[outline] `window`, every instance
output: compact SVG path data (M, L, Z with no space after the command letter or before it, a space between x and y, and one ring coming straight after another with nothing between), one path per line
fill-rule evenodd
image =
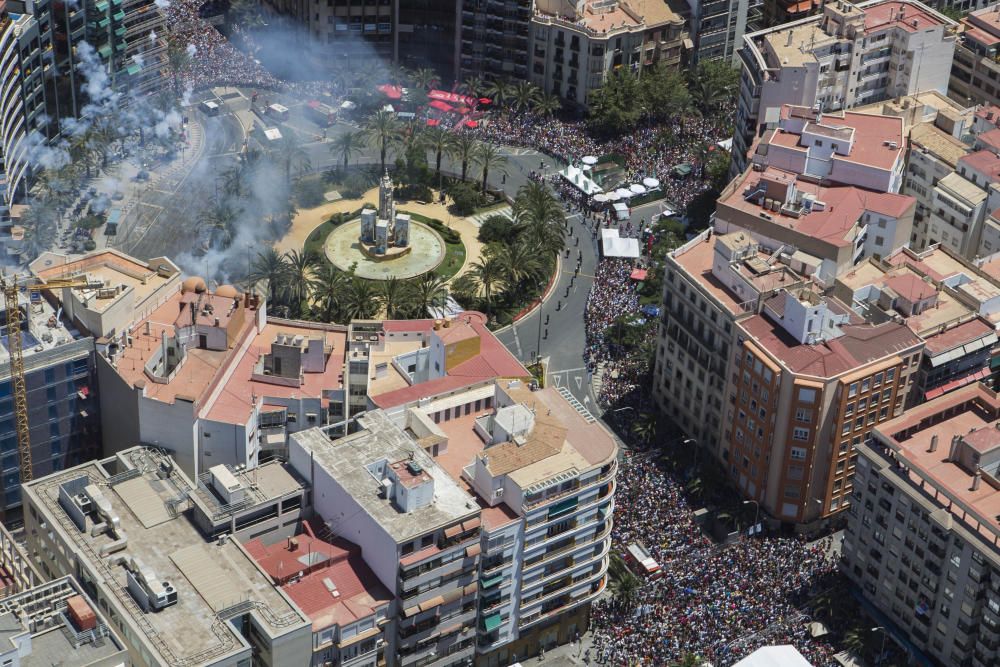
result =
M870 378L867 378L862 381L861 392L863 393L868 391L870 387Z
M806 460L806 448L792 447L790 451L790 456L792 460L801 461Z
M808 409L797 408L795 417L796 421L807 423L811 422L812 411Z
M885 374L886 380L887 382L891 382L894 379L895 375L895 368L891 368L886 371L886 376Z
M858 388L858 384L856 383L852 383L849 388L849 397L854 397L857 393Z
M873 386L876 387L880 386L882 382L883 377L883 373L879 372L881 373L877 373L874 377L874 382Z
M808 441L810 433L809 429L797 427L793 429L793 439L800 441Z
M810 404L815 402L816 396L816 390L810 388L800 387L798 391L798 401L804 403Z

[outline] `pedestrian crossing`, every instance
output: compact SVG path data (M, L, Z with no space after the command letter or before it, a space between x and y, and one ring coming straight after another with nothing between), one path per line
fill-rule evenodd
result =
M491 217L499 215L513 221L513 212L510 205L504 205L504 206L474 215L469 218L473 225L477 227L481 227L484 221Z
M501 150L504 155L516 157L528 155L536 155L538 154L537 150L531 148L517 147L505 147Z
M583 406L575 396L571 393L569 389L564 386L561 386L556 389L563 397L585 420L588 425L597 421L587 408Z

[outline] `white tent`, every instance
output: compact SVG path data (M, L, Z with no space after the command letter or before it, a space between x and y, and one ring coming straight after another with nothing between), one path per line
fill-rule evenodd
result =
M631 197L634 193L630 190L626 188L619 188L615 191L620 198L627 199Z
M613 206L618 220L628 220L630 217L630 213L628 205L624 203L620 202L615 202Z
M604 203L609 201L607 194L599 193L593 196L593 200L598 203Z
M602 253L604 257L638 258L640 255L639 243L638 239L632 238L621 238L617 229L601 229Z
M605 194L607 201L616 201L622 198L617 191L612 191Z
M632 184L629 189L636 194L642 194L646 193L646 189L643 185L639 184Z
M586 195L591 195L602 192L602 188L592 179L590 178L589 174L577 167L570 165L559 172L561 176Z
M766 646L755 651L735 664L734 667L814 667L794 646L788 645Z
M597 157L590 155L583 157L581 161L586 165L593 165L597 163L598 159Z
M658 179L651 177L647 177L643 179L643 185L649 188L657 188L661 185Z

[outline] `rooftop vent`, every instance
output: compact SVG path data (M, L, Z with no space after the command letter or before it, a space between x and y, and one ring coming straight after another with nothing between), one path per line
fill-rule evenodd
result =
M406 466L408 471L413 475L419 475L424 471L418 462L413 461L409 461Z

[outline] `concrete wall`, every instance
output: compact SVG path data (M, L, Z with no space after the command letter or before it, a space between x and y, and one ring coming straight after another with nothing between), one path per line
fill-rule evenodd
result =
M174 460L189 478L196 479L200 471L200 458L198 452L197 424L193 402L176 397L174 403L166 403L142 396L142 389L135 389L139 395L138 402L139 438L141 442L166 448L172 452ZM121 450L139 443L132 442L121 446Z

